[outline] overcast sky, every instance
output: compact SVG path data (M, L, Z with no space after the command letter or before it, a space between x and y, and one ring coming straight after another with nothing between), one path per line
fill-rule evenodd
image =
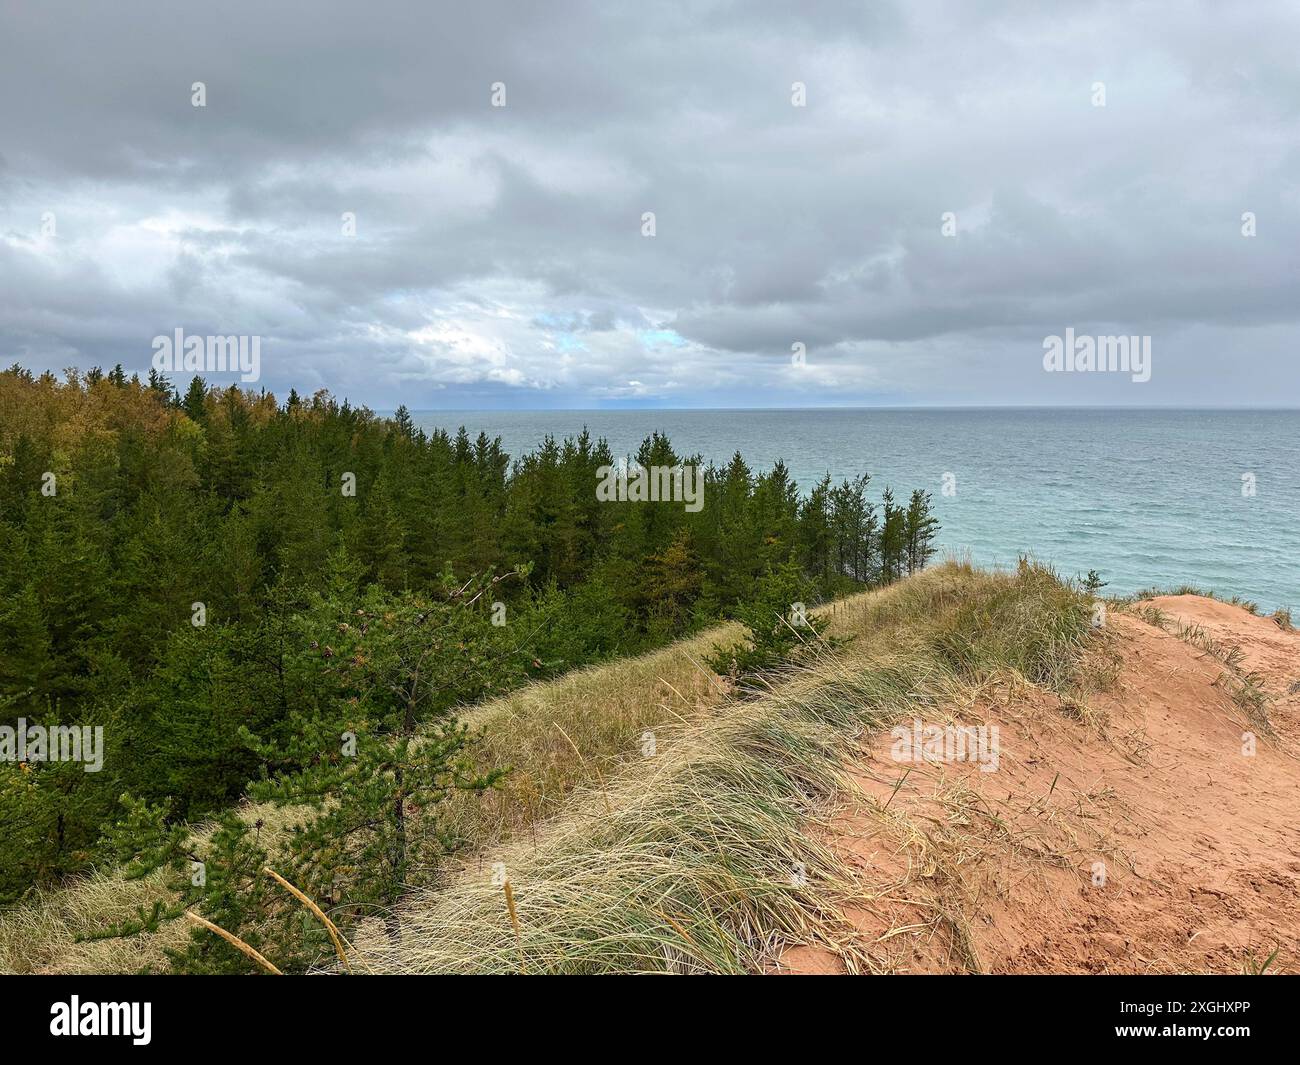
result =
M40 369L117 363L146 374L157 334L244 334L262 337L261 385L280 395L323 388L377 408L939 404L1300 404L1300 3L1062 4L935 2L591 3L84 3L0 1L0 359ZM1066 331L1151 336L1151 381L1120 374L1045 373L1043 338ZM193 107L193 83L204 83L207 106ZM793 105L795 82L806 85L806 107ZM1256 236L1243 236L1243 213L1253 212Z

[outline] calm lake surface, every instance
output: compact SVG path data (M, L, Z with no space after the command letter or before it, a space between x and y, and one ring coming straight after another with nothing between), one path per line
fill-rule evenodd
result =
M616 455L632 453L653 430L667 433L679 454L698 454L719 465L739 449L753 470L783 459L803 491L828 471L836 479L870 473L874 499L887 484L900 496L919 486L932 492L942 528L941 550L987 565L1012 565L1020 553L1031 553L1069 576L1097 568L1113 593L1187 583L1255 600L1262 608L1300 607L1300 411L989 409L985 410L824 409L818 410L687 410L412 412L416 425L497 435L512 456L533 448L548 434L561 438L587 429L608 440ZM955 490L945 495L945 473Z

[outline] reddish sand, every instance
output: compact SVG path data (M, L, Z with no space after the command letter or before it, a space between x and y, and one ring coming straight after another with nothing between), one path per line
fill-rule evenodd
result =
M852 774L864 794L831 822L827 842L861 878L862 891L848 909L847 951L791 945L773 967L779 972L828 973L853 971L1033 973L1244 972L1278 950L1270 971L1300 972L1300 635L1236 607L1195 596L1163 597L1152 604L1186 625L1198 625L1221 647L1237 643L1271 699L1269 736L1234 702L1222 660L1133 616L1110 615L1123 663L1116 685L1091 699L1092 718L1035 689L991 690L959 715L963 724L998 724L1002 757L997 772L980 773L973 763L904 765L891 758L891 737L880 737ZM1254 754L1244 754L1244 732L1259 731Z

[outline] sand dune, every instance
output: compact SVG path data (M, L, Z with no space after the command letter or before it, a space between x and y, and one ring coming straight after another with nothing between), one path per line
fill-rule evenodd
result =
M1277 950L1271 970L1292 971L1300 946L1300 762L1296 758L1300 679L1300 635L1243 609L1198 596L1163 597L1111 617L1118 672L1111 690L1093 696L1085 713L1035 688L989 691L959 719L1001 726L1000 770L982 774L974 764L900 764L891 758L888 735L852 771L861 795L834 820L827 841L870 889L849 912L855 935L878 971L1028 973L1244 972L1259 968ZM810 973L842 971L839 956L823 948L796 946L783 951L775 971Z

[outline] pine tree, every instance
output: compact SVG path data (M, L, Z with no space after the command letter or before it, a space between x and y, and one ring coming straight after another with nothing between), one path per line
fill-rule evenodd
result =
M457 587L449 580L438 599L407 595L390 599L374 584L358 597L346 581L325 599L317 597L303 621L310 642L291 669L294 682L307 696L303 710L290 712L287 740L277 744L246 733L246 741L266 760L270 773L250 789L255 798L285 806L310 806L313 812L294 832L287 850L300 887L317 897L336 899L362 912L374 906L392 906L416 865L426 870L460 843L439 825L439 805L453 790L485 790L501 779L502 768L478 772L471 759L471 733L455 716L455 706L508 688L526 675L521 658L512 655L508 635L492 625L479 605L492 582L476 581Z
M148 389L157 395L165 402L170 402L173 391L172 385L167 377L151 367L148 376Z
M892 490L887 487L881 496L882 514L880 532L880 561L882 582L887 583L897 579L902 575L907 559L907 548L905 518L905 510L895 504Z
M665 641L685 634L690 628L695 603L700 593L703 574L693 548L689 531L681 528L665 549L651 557L645 576L642 593L647 620L646 629L656 641Z
M932 496L918 488L912 492L904 520L904 537L906 545L907 573L911 574L924 567L935 552L933 544L938 523L930 511Z
M823 595L832 594L833 556L833 538L830 507L831 479L828 473L813 488L806 499L800 504L799 525L799 536L804 569L818 582Z
M140 879L162 870L173 901L138 907L134 916L88 935L90 939L120 938L158 931L165 924L179 919L189 911L235 936L262 955L273 954L276 967L282 971L301 972L324 953L317 936L315 943L283 896L274 894L266 872L271 858L258 839L260 826L250 827L233 812L223 814L205 844L194 840L187 825L169 820L165 804L153 804L124 793L121 799L123 813L103 839L100 849L107 860L120 866L126 880ZM164 948L173 972L195 975L255 974L265 971L247 955L206 928L192 928L184 946Z
M414 426L409 411L403 403L396 411L394 417L394 422L396 430L402 435L410 439L414 434Z
M202 378L196 375L190 383L181 405L188 417L197 424L204 424L206 417L206 398L207 390Z

